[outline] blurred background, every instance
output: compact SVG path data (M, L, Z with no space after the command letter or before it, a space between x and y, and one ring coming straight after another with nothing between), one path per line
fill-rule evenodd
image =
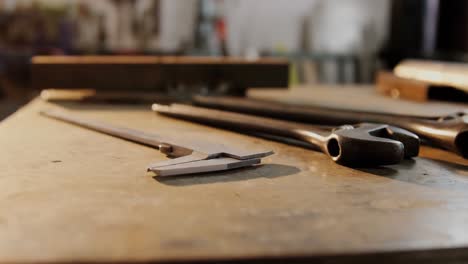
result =
M468 1L458 0L447 1L433 0L250 0L28 0L0 0L0 119L29 100L35 93L30 87L30 58L34 55L87 55L94 54L119 55L191 55L259 57L266 56L284 57L290 60L290 84L312 84L317 83L336 84L373 83L377 70L390 69L404 58L439 59L465 62L468 49Z

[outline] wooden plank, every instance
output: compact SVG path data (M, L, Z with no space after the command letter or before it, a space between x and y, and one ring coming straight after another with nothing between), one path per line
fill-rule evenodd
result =
M457 88L467 93L468 93L468 63L462 63L449 62L435 61L412 60L404 60L395 67L394 72L398 77L410 79L425 82L433 85Z
M249 60L240 58L222 57L218 58L212 57L180 57L136 56L39 56L32 59L32 82L34 87L39 90L53 88L112 90L130 90L134 91L141 90L165 92L169 89L183 85L188 89L193 89L195 93L203 87L207 87L210 91L223 86L232 89L224 92L242 94L247 87L288 87L288 62L282 59L264 58L256 60Z
M418 101L422 102L430 100L435 100L459 102L468 102L468 94L462 90L453 87L436 84L430 82L407 78L403 78L389 72L379 72L377 76L376 85L378 92L396 99L404 99Z
M35 64L109 64L179 64L183 65L188 64L196 64L203 65L212 64L243 64L247 65L254 64L259 65L263 64L268 65L282 65L287 64L286 60L278 58L272 58L264 57L257 59L247 59L240 57L223 57L201 56L122 56L106 56L88 55L86 56L36 56L32 58L32 63Z
M37 112L58 106L36 100L0 124L0 145L2 149L0 161L0 263L60 262L169 261L246 259L292 257L302 258L344 256L360 259L382 253L391 254L385 258L399 260L424 256L432 260L443 257L462 259L468 257L463 248L468 247L468 163L446 152L423 147L422 156L395 166L370 169L345 167L335 164L322 153L159 116L143 106L82 105L69 103L59 105L78 115L132 128L194 140L198 138L232 144L237 148L255 147L272 149L277 154L265 159L264 165L254 168L176 178L156 178L145 172L146 164L167 159L164 155L155 150L43 117Z
M307 105L316 105L325 107L342 108L352 110L360 110L372 112L379 112L426 117L448 115L466 110L466 104L458 103L451 103L435 101L425 102L420 102L404 100L396 100L389 97L381 96L376 90L375 86L371 85L351 86L353 85L343 86L336 86L330 85L326 86L320 85L309 85L307 86L294 86L289 89L283 90L274 88L270 89L253 89L249 90L247 95L253 98L270 100L292 104Z
M427 101L429 98L428 93L429 95L430 84L420 81L402 78L399 77L390 72L379 72L377 76L376 85L377 91L383 94L391 97L395 99L405 99L417 101Z

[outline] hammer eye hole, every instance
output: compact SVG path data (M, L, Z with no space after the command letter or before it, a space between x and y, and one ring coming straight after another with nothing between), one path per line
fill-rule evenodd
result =
M338 157L340 155L341 151L338 141L335 139L333 138L329 140L327 144L328 153L333 157Z

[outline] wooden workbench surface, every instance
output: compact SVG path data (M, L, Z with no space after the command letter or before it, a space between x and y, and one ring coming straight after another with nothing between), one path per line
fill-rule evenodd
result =
M245 149L251 146L273 149L277 154L264 160L264 164L255 168L175 178L158 178L144 171L147 165L167 158L156 150L76 127L40 116L38 111L59 106L36 100L0 124L0 262L131 261L254 259L258 257L275 257L372 256L376 253L389 253L386 260L398 260L404 257L420 259L442 257L466 258L468 254L462 248L468 245L468 162L443 151L423 148L422 156L395 166L366 169L352 169L335 164L323 154L309 150L163 117L148 111L148 106L60 105L80 116L161 134L178 135L185 138L223 141Z

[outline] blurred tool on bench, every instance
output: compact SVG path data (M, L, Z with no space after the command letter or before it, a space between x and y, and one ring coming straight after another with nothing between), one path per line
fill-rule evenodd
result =
M361 111L350 111L349 109L329 108L309 105L305 106L296 106L260 100L250 99L243 99L232 97L214 97L198 96L194 98L195 104L202 106L256 115L300 122L304 122L317 124L338 125L353 123L370 122L383 123L397 126L415 133L423 139L436 146L452 151L468 159L468 116L466 112L459 112L446 116L428 117L426 118L420 117Z
M335 162L349 166L375 166L395 164L400 162L405 158L410 158L418 155L419 149L419 140L417 136L405 130L381 124L368 124L350 125L332 128L330 127L306 125L290 122L252 116L248 115L178 104L164 105L154 104L152 109L158 113L182 119L234 130L245 133L258 133L299 140L312 145L324 152Z

